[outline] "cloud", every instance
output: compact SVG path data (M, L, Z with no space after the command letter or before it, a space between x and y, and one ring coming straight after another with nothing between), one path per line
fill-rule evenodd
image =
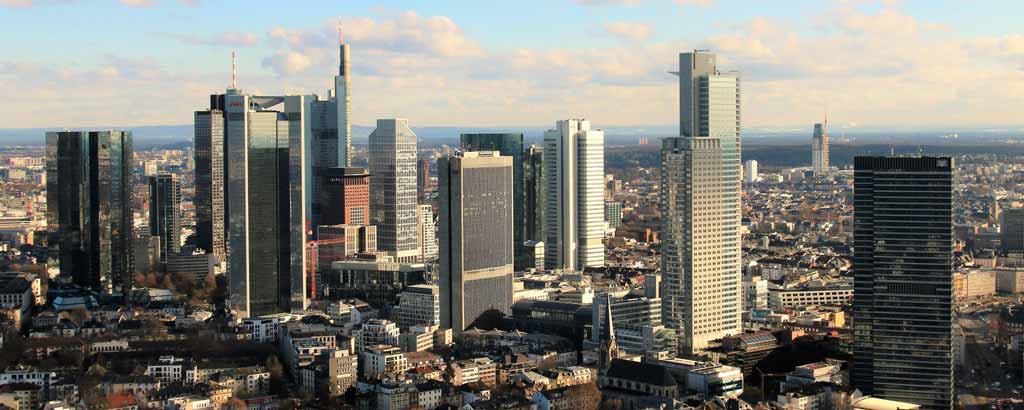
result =
M279 50L272 55L267 57L262 60L263 67L272 69L279 75L292 75L303 72L313 64L313 58L306 54L300 52L292 51Z
M151 7L155 5L154 0L118 0L120 4L131 7Z
M642 3L645 0L573 0L574 3L586 6L592 6L615 5L634 5Z
M673 0L674 3L679 5L686 6L711 7L714 3L714 0Z
M625 40L638 41L645 40L650 36L651 30L651 25L646 23L624 22L611 22L602 24L602 29L609 34Z
M76 0L0 0L0 7L17 8L27 8L39 5L46 5L59 4L72 3Z

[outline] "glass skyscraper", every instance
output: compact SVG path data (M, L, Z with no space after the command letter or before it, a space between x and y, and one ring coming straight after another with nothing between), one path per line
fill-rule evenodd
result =
M586 267L604 267L604 246L602 242L604 231L604 134L602 130L591 130L589 121L580 119L558 120L555 129L546 131L544 137L544 175L546 176L544 221L545 243L545 264L547 269L558 269L581 270Z
M52 254L59 261L60 281L109 294L117 294L132 288L134 273L132 245L133 231L131 194L133 181L133 146L132 133L121 131L46 132L47 168L47 220Z
M954 318L953 287L953 160L947 157L856 157L855 162L854 201L854 354L850 373L853 386L867 394L887 399L919 404L925 409L946 410L953 408L953 322Z
M679 331L680 353L684 355L696 354L708 346L710 341L741 332L741 239L739 230L741 219L740 196L741 189L740 136L740 90L738 73L721 73L716 66L716 55L706 51L695 51L679 55L680 98L680 137L663 139L662 150L660 205L662 214L662 295L663 317L666 326Z
M168 254L180 252L181 218L180 206L181 200L181 191L176 176L168 174L155 175L148 178L149 196L149 221L150 235L160 237L161 261L166 262Z
M223 111L214 109L207 111L195 111L194 116L195 193L194 200L196 227L196 244L198 248L205 250L223 260L227 254L226 236L227 207L225 202L226 182L224 123L225 118Z
M524 151L524 189L524 237L529 240L541 242L545 240L543 231L546 181L544 176L543 147L531 145Z
M524 235L525 222L524 215L525 198L524 194L523 133L472 133L470 134L461 134L461 144L463 151L497 151L500 155L511 157L513 161L514 182L514 210L513 217L516 254L516 270L525 268L525 257L523 243L527 239Z
M418 245L417 171L416 167L417 145L416 137L405 119L378 119L376 129L369 135L370 208L372 224L377 226L378 238L378 249L394 257L400 262L416 262L421 254Z
M457 156L438 159L440 217L440 278L442 318L442 328L450 328L457 333L466 329L486 311L493 309L509 315L512 303L512 277L514 270L514 230L513 226L514 176L512 157L499 156L497 152L467 152Z

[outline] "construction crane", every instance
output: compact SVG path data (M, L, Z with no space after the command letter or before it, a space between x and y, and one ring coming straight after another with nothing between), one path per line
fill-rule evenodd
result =
M312 240L307 243L307 253L306 257L308 262L307 265L308 266L307 279L310 286L311 299L315 300L318 293L317 290L316 274L317 270L318 254L318 247L325 245L330 245L345 244L345 237L339 237L341 238L336 238L320 240Z

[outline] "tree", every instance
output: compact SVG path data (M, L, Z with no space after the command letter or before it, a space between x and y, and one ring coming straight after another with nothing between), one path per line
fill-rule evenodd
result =
M597 410L601 407L602 395L594 382L575 386L568 389L568 394L570 395L572 402L577 403L579 410Z
M270 354L266 360L265 366L270 374L270 393L274 394L278 394L284 389L284 368L276 354Z
M237 397L232 397L223 405L222 410L247 410L247 406L244 401Z
M69 312L69 319L76 324L80 326L89 320L90 314L88 310L81 306L77 306Z

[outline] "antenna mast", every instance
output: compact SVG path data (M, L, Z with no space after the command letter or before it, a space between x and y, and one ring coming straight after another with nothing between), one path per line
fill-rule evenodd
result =
M237 89L236 85L237 71L236 56L236 52L232 50L232 69L231 88L233 89Z

